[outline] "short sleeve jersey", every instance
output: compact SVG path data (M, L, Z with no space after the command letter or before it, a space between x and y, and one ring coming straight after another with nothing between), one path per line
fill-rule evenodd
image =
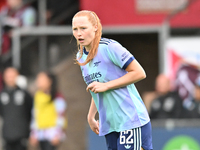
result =
M130 84L130 85L112 90L108 90L108 91L96 94L90 91L93 98L96 106L99 113L100 129L99 135L102 136L107 134L111 132L118 132L142 126L149 122L149 117L147 111L143 102L134 84ZM100 41L97 54L92 61L85 65L81 67L82 74L83 78L87 85L95 81L101 82L103 83L120 78L127 73L126 68L135 58L130 52L117 42L110 39L102 38ZM82 63L87 59L88 52L84 49L83 55L78 62ZM79 57L79 52L76 56Z

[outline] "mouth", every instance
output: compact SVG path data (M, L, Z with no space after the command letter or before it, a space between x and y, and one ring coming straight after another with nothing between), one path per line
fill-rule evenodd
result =
M77 40L81 43L85 42L84 41L84 39L80 38Z

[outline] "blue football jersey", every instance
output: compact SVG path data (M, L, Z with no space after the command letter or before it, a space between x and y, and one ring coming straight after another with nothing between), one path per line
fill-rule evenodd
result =
M118 132L139 127L145 125L150 121L148 113L144 104L134 84L130 84L130 85L116 89L96 94L90 91L95 103L99 113L99 117L100 127L99 135L102 136L114 131ZM129 51L116 41L110 39L102 38L100 41L97 54L92 61L85 65L81 67L82 74L83 78L87 85L88 85L94 81L102 82L103 83L111 81L117 79L121 77L127 73L126 68L135 58ZM87 57L88 53L84 48L83 54L79 61L81 63L85 62ZM78 52L76 57L78 58L80 54Z

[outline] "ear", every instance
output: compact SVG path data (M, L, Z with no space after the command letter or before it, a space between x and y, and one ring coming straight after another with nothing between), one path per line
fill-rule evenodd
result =
M93 27L95 27L95 32L96 32L98 28L97 24Z

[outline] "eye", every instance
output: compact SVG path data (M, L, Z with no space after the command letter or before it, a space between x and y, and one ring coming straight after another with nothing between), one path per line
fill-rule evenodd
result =
M73 31L76 31L77 29L78 28L73 28Z

